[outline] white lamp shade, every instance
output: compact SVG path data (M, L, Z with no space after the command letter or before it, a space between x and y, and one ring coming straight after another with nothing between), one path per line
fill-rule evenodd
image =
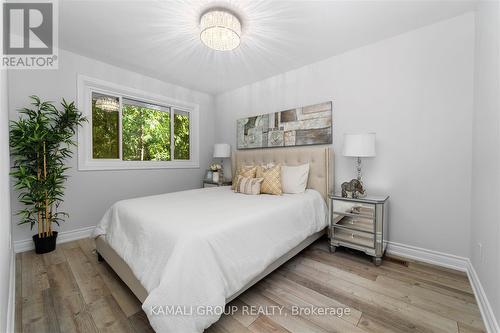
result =
M375 142L376 133L365 133L363 134L344 134L343 151L343 155L349 157L376 157Z
M214 150L213 157L216 158L229 158L231 155L231 147L229 144L223 143L216 143L218 144L214 144Z

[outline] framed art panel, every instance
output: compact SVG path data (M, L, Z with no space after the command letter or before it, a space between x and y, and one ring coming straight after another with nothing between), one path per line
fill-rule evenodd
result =
M332 143L332 101L283 111L244 118L237 120L237 149L243 149L262 148L330 144Z

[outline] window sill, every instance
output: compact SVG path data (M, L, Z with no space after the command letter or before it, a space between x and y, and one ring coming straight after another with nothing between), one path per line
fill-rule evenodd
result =
M91 161L86 161L82 163L78 162L78 170L83 171L126 170L163 169L194 169L200 167L198 162L192 161L171 161L167 162L157 161L110 161L99 161L93 160Z

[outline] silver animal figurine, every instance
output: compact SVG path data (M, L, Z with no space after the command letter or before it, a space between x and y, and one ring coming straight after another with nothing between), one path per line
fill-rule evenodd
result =
M352 179L351 181L342 183L341 187L342 191L342 197L351 198L359 198L366 194L361 181L357 179Z

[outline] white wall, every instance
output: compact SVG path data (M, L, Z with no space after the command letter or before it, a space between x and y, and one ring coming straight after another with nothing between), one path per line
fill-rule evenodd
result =
M336 154L335 177L337 190L341 182L355 177L354 160L341 156L342 137L345 132L376 131L378 156L364 164L365 185L370 193L386 193L390 195L390 241L402 243L468 257L469 251L473 82L474 13L464 15L385 40L216 96L216 141L236 144L236 120L243 117L333 100L334 148Z
M77 90L77 74L81 74L176 99L200 105L200 169L126 170L114 171L78 171L76 154L68 163L71 168L68 179L64 205L61 206L61 210L68 212L70 217L59 230L66 231L96 225L108 207L115 202L121 199L157 194L200 187L205 168L211 159L212 146L214 142L214 101L211 95L190 90L154 79L85 57L61 50L59 57L59 69L53 71L43 70L9 71L9 103L10 119L18 117L16 109L29 105L28 96L35 94L44 99L59 102L63 97L67 100L76 100ZM27 226L16 226L14 228L14 240L29 239L33 233ZM20 207L16 200L12 200L13 213Z
M9 160L8 111L8 105L7 74L5 70L0 70L0 224L2 232L0 232L0 332L7 332L8 309L10 297L9 293L11 264L11 260L13 259L11 245L11 221L10 198L10 180L9 176L10 168Z
M481 2L478 6L476 17L476 27L474 117L473 144L471 238L471 260L484 288L497 319L500 323L500 203L500 83L500 7L498 2ZM479 243L483 245L481 252Z

